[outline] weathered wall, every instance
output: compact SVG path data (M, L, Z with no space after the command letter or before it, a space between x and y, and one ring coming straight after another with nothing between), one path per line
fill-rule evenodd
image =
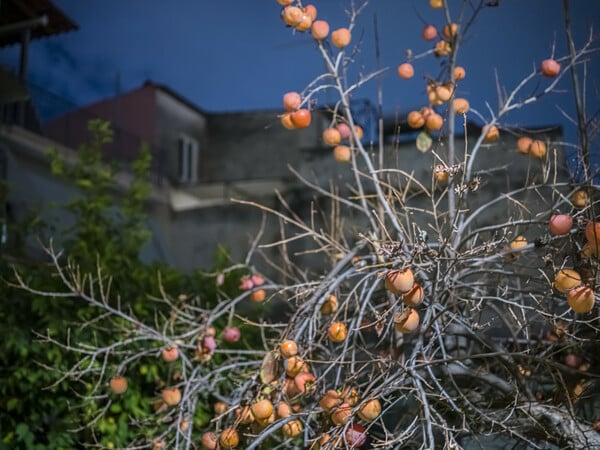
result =
M478 189L470 194L469 204L461 207L473 210L496 197L501 193L506 193L533 183L543 182L545 176L566 183L569 179L563 150L549 145L547 157L541 160L531 158L516 151L516 137L505 131L495 143L482 145L477 154L473 168L473 174L479 177L481 182ZM409 140L403 139L400 144L386 145L384 151L384 166L392 170L379 173L380 179L389 181L390 185L401 190L406 189L408 176L397 174L397 168L413 176L415 180L429 190L442 188L433 183L433 169L440 161L435 154L447 161L447 144L443 142L434 142L433 150L423 153L417 150L413 139ZM329 180L335 180L345 196L350 192L343 187L356 182L348 164L341 164L334 161L330 154L330 150L324 149L322 157L317 160L304 162L300 167L300 171L304 177L325 189L329 189ZM528 216L533 218L538 211L550 209L553 202L552 196L545 191L514 194L514 200L526 202L528 206ZM514 208L507 208L507 202L500 202L490 207L482 217L478 224L495 223L500 219L506 219L509 211L515 214L516 202L511 203ZM420 189L415 182L407 189L410 199L409 204L416 207L425 207L431 204L424 195L415 195ZM535 138L550 142L558 140L562 130L555 128L547 132L538 134ZM457 164L464 160L465 139L459 136L455 142ZM467 147L470 155L479 131L473 128ZM368 194L373 193L372 185L369 180L363 179L365 188ZM548 173L549 162L557 162L557 172ZM358 158L359 171L367 172L366 166ZM521 207L518 213L524 213Z
M294 210L307 221L313 217L318 227L338 231L343 229L355 238L366 226L364 219L351 210L342 210L340 222L330 223L330 216L317 213L319 207L329 208L331 202L298 181L288 169L288 165L297 169L306 179L329 191L333 181L342 196L349 197L349 186L355 182L350 165L337 163L332 156L332 150L321 143L321 133L329 121L324 111L313 111L313 124L308 129L291 131L283 128L279 122L280 111L270 111L222 114L207 114L162 88L153 85L140 88L137 102L143 105L150 100L156 107L155 146L166 150L159 166L174 178L177 174L177 139L182 132L198 141L200 153L198 171L200 182L197 186L177 186L175 191L166 183L159 189L165 196L148 204L151 223L161 244L145 256L166 259L185 271L211 266L218 243L225 245L236 258L242 258L249 247L250 237L257 234L263 214L255 208L228 203L231 198L249 199L279 209L274 193L275 189L281 192ZM501 193L515 189L542 176L545 163L516 153L515 137L503 131L499 141L480 149L475 171L481 178L481 187L470 196L470 204L460 206L473 209ZM385 167L398 168L410 173L428 189L437 189L432 181L432 169L438 162L431 151L422 154L415 148L414 135L403 135L399 144L385 145ZM540 209L548 210L552 203L552 192L528 194L533 202L522 196L515 198L527 202L529 209L525 212L501 202L488 210L476 224L483 225L512 217L517 218L525 213L531 218ZM66 191L59 194L50 186L43 185L49 176L41 166L37 168L13 166L11 181L26 189L16 173L28 174L23 179L36 175L42 179L28 182L38 193L28 198L23 192L22 201L34 206L36 195L44 203L75 194ZM395 187L403 189L406 185L406 178L391 171L379 176ZM196 200L197 205L189 208L173 203L173 192L180 192ZM277 240L278 231L277 220L270 220L262 242ZM314 245L308 240L300 240L290 245L290 251L301 253ZM410 205L419 208L428 207L427 196L411 194ZM556 160L562 162L557 177L565 182L568 178L563 155L559 153ZM435 143L434 151L445 159L447 149L442 141ZM540 134L539 138L557 140L561 131L556 129L550 134ZM458 137L456 147L460 160L465 141ZM480 130L470 128L470 149ZM151 114L139 118L138 126L147 123ZM319 264L308 257L301 257L309 264ZM373 193L366 179L367 194ZM364 164L358 164L361 170L366 171ZM424 225L426 219L416 219ZM131 109L126 114L136 114Z
M199 147L198 170L199 180L203 181L202 174L209 158L207 152L206 119L199 111L173 97L165 91L159 89L155 91L157 113L156 128L157 144L164 152L161 156L160 164L172 183L177 184L178 168L178 160L177 149L179 136L184 133L198 142Z
M207 163L203 170L203 178L207 181L235 181L249 179L274 178L290 178L289 165L298 166L317 148L321 147L320 140L325 118L321 111L314 111L310 128L299 130L288 130L281 126L279 116L283 111L261 111L241 113L211 114L207 116L208 138Z
M8 190L6 205L8 220L13 226L33 214L59 231L73 224L73 218L60 207L81 194L77 188L52 175L50 171L50 161L45 151L57 143L17 127L0 127L0 157L5 159ZM145 261L155 261L160 260L169 263L173 262L169 249L165 248L163 236L157 232L142 250L141 258ZM150 213L148 225L154 232L163 229L158 222L167 208L160 192L155 191L148 205ZM52 238L56 250L61 248L60 233L48 233L47 235L31 236L27 243L28 251L33 254L41 254L41 245L47 245ZM128 183L123 177L117 176L119 187L115 190L116 198L119 199L119 189ZM6 246L16 244L13 240L18 236L8 233ZM62 152L71 151L63 147L59 147Z

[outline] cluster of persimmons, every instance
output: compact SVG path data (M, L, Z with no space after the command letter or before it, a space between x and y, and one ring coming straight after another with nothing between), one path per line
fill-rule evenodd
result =
M360 388L350 383L335 385L318 374L297 340L282 336L267 351L252 390L253 398L231 405L218 401L214 406L215 417L223 419L226 425L223 429L205 432L202 436L201 445L208 450L236 448L243 444L247 436L256 436L268 427L279 422L278 432L288 439L304 434L306 424L301 418L308 413L318 417L319 430L311 430L312 448L357 448L366 444L369 434L369 424L381 416L385 406L385 397L360 392ZM403 267L383 270L381 278L389 296L398 300L399 307L390 320L397 335L407 335L419 330L421 318L419 312L425 297L424 280L419 280L419 271L408 265ZM444 106L463 116L471 108L467 99L456 96L458 84L466 78L466 69L457 65L444 80L424 80L428 103L417 111L411 111L406 120L411 129L423 129L427 133L439 132L444 126L444 117L436 108ZM310 33L320 46L326 41L340 52L351 43L352 37L349 27L330 31L329 22L318 18L316 6L292 0L276 0L282 6L281 17L285 24L298 32ZM565 295L569 307L577 313L588 313L595 305L594 287L573 268L563 267L554 274L553 288ZM352 160L354 146L363 136L363 129L337 114L322 134L322 143L332 148L335 161L346 162ZM327 328L327 339L334 349L349 339L348 323L337 318L338 300L334 294L328 294L318 310L323 332ZM283 95L284 112L280 117L283 127L292 130L307 128L312 123L309 101L298 92L292 91ZM445 57L451 54L460 29L458 24L452 23L440 28L428 23L421 34L424 40L434 42L431 52L437 57ZM247 292L251 302L263 302L267 296L262 275L253 274L241 277L239 289ZM211 327L200 337L194 357L200 362L210 359L218 344L217 331ZM585 228L586 243L582 251L584 257L598 257L600 253L600 222L589 222ZM554 214L549 221L550 234L558 239L569 236L574 230L573 216L568 214ZM547 151L545 141L523 136L517 141L517 151L533 158L543 158ZM178 387L164 387L157 408L176 407L182 400L182 393ZM540 72L544 77L556 77L560 72L560 64L551 58L541 62ZM180 350L175 343L162 348L161 357L168 364L180 358ZM414 77L415 68L409 59L398 66L397 71L400 78L407 80ZM116 396L127 391L127 379L117 375L110 382L110 388ZM500 129L494 124L483 126L484 142L490 143L499 139ZM585 190L579 190L571 197L572 204L577 208L584 208L589 201ZM228 343L240 340L240 329L229 327L222 331L221 338ZM528 244L524 236L519 236L508 245L507 253L524 250ZM437 182L448 181L448 171L435 169ZM443 0L430 0L431 8L443 8ZM178 426L183 431L188 428L189 422L183 420ZM311 411L304 410L308 404L313 405Z
M595 303L594 284L594 280L585 280L579 272L572 268L562 268L555 275L553 285L556 290L561 293L566 295L567 302L571 309L577 313L589 313L593 308ZM588 258L593 257L597 258L600 252L600 222L589 221L585 228L585 232L586 242L582 248L581 252L583 257ZM567 214L555 214L550 219L549 225L551 234L559 236L568 235L573 227L573 217Z
M313 397L319 392L325 392L318 397L319 413L323 417L324 429L312 447L316 449L326 444L328 448L337 448L347 444L354 449L360 447L367 441L367 430L364 426L379 417L382 411L382 403L378 398L370 396L362 398L357 387L348 385L327 387L312 371L309 363L302 358L298 343L291 339L285 339L265 357L259 377L262 387L259 394L248 404L230 405L220 402L215 403L215 416L226 415L231 409L235 411L235 423L218 433L208 431L203 434L202 443L206 449L228 449L237 447L241 440L239 432L240 427L253 434L259 432L279 420L285 421L280 428L283 436L293 438L303 434L304 426L298 414L302 413L306 399ZM424 301L424 291L416 281L410 267L400 270L388 270L384 276L384 284L391 294L399 296L405 305L404 310L393 317L395 331L408 335L419 328L418 306ZM327 338L333 344L342 344L348 337L347 325L341 321L333 321L327 330ZM324 319L336 312L338 305L337 298L331 293L319 309ZM333 437L327 430L328 426L338 427L348 425L343 437ZM163 400L168 406L180 402L180 393L173 400L171 390L164 390Z
M309 30L313 38L319 43L329 38L332 46L342 50L350 44L352 37L350 30L344 27L331 31L328 21L322 20L317 20L317 11L314 5L294 6L294 0L277 0L283 6L282 13L282 18L286 25L294 28L298 31L305 31ZM336 161L343 162L349 162L352 156L351 145L353 138L362 139L364 130L358 125L354 126L355 132L353 133L349 126L341 117L337 117L334 124L323 132L323 142L327 145L333 147L333 155ZM292 91L283 95L283 105L285 112L280 119L283 126L290 130L306 128L311 124L311 113L300 93Z
M456 89L460 81L466 78L466 69L460 66L455 66L449 79L442 81L427 79L425 85L428 101L428 105L408 113L407 124L411 129L423 129L428 133L440 131L444 125L444 117L434 108L449 103L455 114L462 115L469 111L470 105L468 99L456 96ZM324 20L317 20L317 10L314 5L294 6L294 0L277 0L283 7L282 18L287 25L299 31L309 31L316 41L323 41L330 37L332 46L343 49L351 43L351 33L348 28L340 28L330 33L329 23ZM307 128L311 122L311 112L299 92L292 91L283 95L283 105L285 113L281 115L281 124L289 130ZM342 140L352 140L353 135L342 118L335 117L333 126L326 129L323 133L323 141L326 145L334 147L333 155L335 160L342 162L350 161L352 153L352 145L346 145ZM441 34L437 27L431 24L426 25L422 32L422 38L426 41L435 41L432 51L436 57L445 57L451 54L454 42L458 35L459 26L456 22L441 27ZM534 140L524 135L518 142L518 152L539 159L543 158L547 151L545 141ZM561 65L555 60L551 58L541 61L540 74L551 79L560 73ZM499 138L500 130L496 125L484 125L483 130L485 143L495 142ZM412 62L408 61L399 65L397 69L398 76L402 79L411 79L415 73ZM433 9L443 8L443 1L433 0L429 3ZM440 182L447 178L447 173L439 171L435 174ZM362 129L356 125L358 139L362 138Z

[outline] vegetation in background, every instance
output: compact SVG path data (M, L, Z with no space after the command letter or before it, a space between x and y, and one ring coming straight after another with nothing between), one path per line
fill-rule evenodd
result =
M568 54L553 54L533 68L521 68L521 81L511 87L498 83L499 105L477 112L469 102L469 68L460 67L461 46L473 41L469 34L483 10L492 14L500 2L461 0L424 0L432 22L422 31L423 51L409 50L398 68L399 82L423 90L423 107L408 114L408 126L417 133L413 155L429 159L431 172L422 178L405 163L412 157L380 141L365 143L349 104L361 86L381 76L381 70L352 69L362 41L355 26L367 3L349 2L347 26L332 30L314 6L295 0L277 0L288 32L311 35L325 65L306 88L284 94L281 124L290 131L310 127L314 109L323 91L336 98L322 141L347 172L347 184L330 183L330 189L301 178L317 199L310 218L300 217L284 203L278 209L243 201L280 221L281 235L272 243L257 239L246 260L252 262L262 248L279 248L280 256L267 262L278 276L269 278L247 264L223 266L208 279L214 290L205 298L203 283L165 270L161 277L133 257L146 236L136 216L141 195L115 216L106 198L110 175L79 169L70 175L89 197L87 202L69 205L79 221L71 231L71 244L62 255L50 247L43 279L20 267L6 296L22 310L20 317L5 317L7 321L21 320L32 303L40 320L31 327L43 331L42 344L14 345L5 362L11 367L27 365L19 380L40 372L33 360L49 362L65 377L54 388L82 409L75 426L86 424L76 439L105 447L210 449L461 448L600 448L599 330L598 297L600 248L599 195L589 165L591 148L599 143L592 119L599 111L587 111L581 97L586 91L588 60L597 56L597 42L592 35L583 44L572 41L568 0L563 0ZM550 136L510 126L510 113L555 93L569 76L576 107L577 143L557 142ZM562 180L565 147L573 148L584 176L575 180ZM35 421L20 420L4 439L23 443ZM422 58L436 58L441 64L438 75L415 77ZM500 166L480 164L486 152L510 151L510 161ZM290 314L273 317L263 314L272 300L287 303ZM473 117L482 122L481 133L470 134L466 123ZM120 225L127 221L132 242L119 242ZM317 269L302 264L303 253L323 261ZM119 246L132 244L131 255L122 261ZM67 335L67 317L81 324ZM22 348L37 351L23 361ZM100 126L96 143L108 139ZM31 409L36 399L23 388ZM55 170L65 172L64 165L55 161Z
M138 436L139 431L130 425L131 420L143 422L153 411L153 399L157 397L157 380L173 374L161 364L157 353L127 368L127 375L131 378L130 387L122 401L112 404L101 418L89 425L98 412L98 404L85 397L94 387L89 381L67 374L79 358L61 347L48 344L48 339L66 343L72 342L102 344L129 337L120 328L111 326L97 308L74 296L37 295L14 288L15 273L33 289L51 292L60 290L62 282L48 259L31 260L20 247L12 246L2 254L0 270L4 282L0 284L0 319L3 325L0 329L0 408L0 446L7 448L48 449L65 449L96 441L105 446L123 446ZM77 268L83 285L95 276L110 284L112 292L119 292L109 303L123 308L144 322L170 314L164 303L155 301L163 289L178 294L191 293L207 306L216 303L217 293L214 279L198 273L189 277L160 263L146 264L138 259L141 248L151 238L144 210L151 188L147 178L152 156L145 145L131 167L131 180L125 188L117 186L118 167L102 161L101 147L112 142L112 132L107 122L96 120L89 123L90 143L79 148L78 157L71 163L55 150L49 151L52 174L78 188L79 195L64 205L54 205L54 216L61 217L71 225L64 227L44 223L34 214L23 223L10 225L10 237L23 244L30 237L53 235L55 229L60 233L49 243L55 252L62 252L61 262ZM217 257L215 269L229 265L226 251L222 249ZM208 420L208 412L199 408L195 416L201 425ZM236 289L229 277L221 289ZM86 361L88 367L100 367L102 361Z

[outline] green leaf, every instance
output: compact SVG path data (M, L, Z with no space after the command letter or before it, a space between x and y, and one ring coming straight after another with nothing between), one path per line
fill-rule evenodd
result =
M11 411L14 409L16 409L19 403L19 400L16 398L10 398L6 403L6 407L7 411Z
M262 383L267 384L271 383L278 375L279 369L278 365L277 352L271 351L266 354L263 360L260 372L260 376Z
M432 139L430 135L426 132L422 131L424 132L419 133L419 134L416 139L416 146L419 151L423 152L427 152L431 148L432 144Z
M93 186L92 181L88 179L80 179L76 181L76 184L81 187L89 188Z

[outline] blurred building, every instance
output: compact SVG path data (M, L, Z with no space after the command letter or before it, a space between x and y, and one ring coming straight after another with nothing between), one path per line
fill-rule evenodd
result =
M347 227L356 237L362 226L361 217L353 217L353 211L342 209L343 220L337 222L324 213L331 205L326 193L334 187L344 196L356 195L347 188L356 180L347 164L337 163L321 139L322 131L331 124L331 115L327 108L314 110L311 126L303 130L285 130L279 120L280 110L216 113L204 111L168 86L148 80L137 88L84 107L59 107L57 98L40 88L25 84L25 72L21 66L17 73L2 71L1 76L15 84L0 97L0 166L3 176L10 188L5 203L5 213L16 219L32 211L44 211L50 202L64 202L77 195L76 187L66 185L51 175L46 150L54 146L69 158L77 158L76 148L89 140L87 124L90 119L99 118L111 122L115 140L104 148L105 160L121 164L123 171L118 178L119 187L125 188L130 180L128 170L142 143L149 143L153 157L152 174L153 189L148 207L149 222L154 238L145 248L143 257L148 260L163 260L186 271L210 267L218 245L223 244L236 259L243 258L256 235L260 233L262 242L272 242L284 237L290 240L288 252L301 254L310 249L310 244L292 238L303 233L301 229L290 229L290 235L280 236L280 220L257 207L236 203L232 199L256 203L277 211L290 210L300 218L337 233L336 227ZM481 203L500 192L523 184L538 162L525 158L515 161L515 135L502 133L499 144L481 148L482 169L492 167L495 173L482 172ZM414 144L417 133L406 127L405 118L384 120L384 167L400 168L413 176L415 181L433 189L432 169L438 162L432 152L419 152ZM49 0L30 2L46 7L48 23L33 21L28 36L0 41L0 45L22 45L25 49L29 39L75 29L76 25L53 9ZM368 101L357 101L352 105L354 114L365 131L364 143L378 160L374 109ZM37 117L36 111L48 108L67 112L43 124ZM539 135L555 141L561 134L560 128L552 127ZM408 183L405 189L412 203L418 205L422 198L410 194L417 185ZM470 123L466 132L472 143L482 130ZM507 213L501 209L491 208L486 221ZM1 8L22 6L23 2L4 0ZM36 14L15 18L16 23L30 23ZM435 150L442 155L446 150L442 142ZM13 24L3 22L2 26L23 31ZM463 148L464 137L457 140L457 148ZM394 180L393 174L381 173L382 177ZM318 192L306 186L306 181L322 191ZM558 175L566 180L566 170Z

